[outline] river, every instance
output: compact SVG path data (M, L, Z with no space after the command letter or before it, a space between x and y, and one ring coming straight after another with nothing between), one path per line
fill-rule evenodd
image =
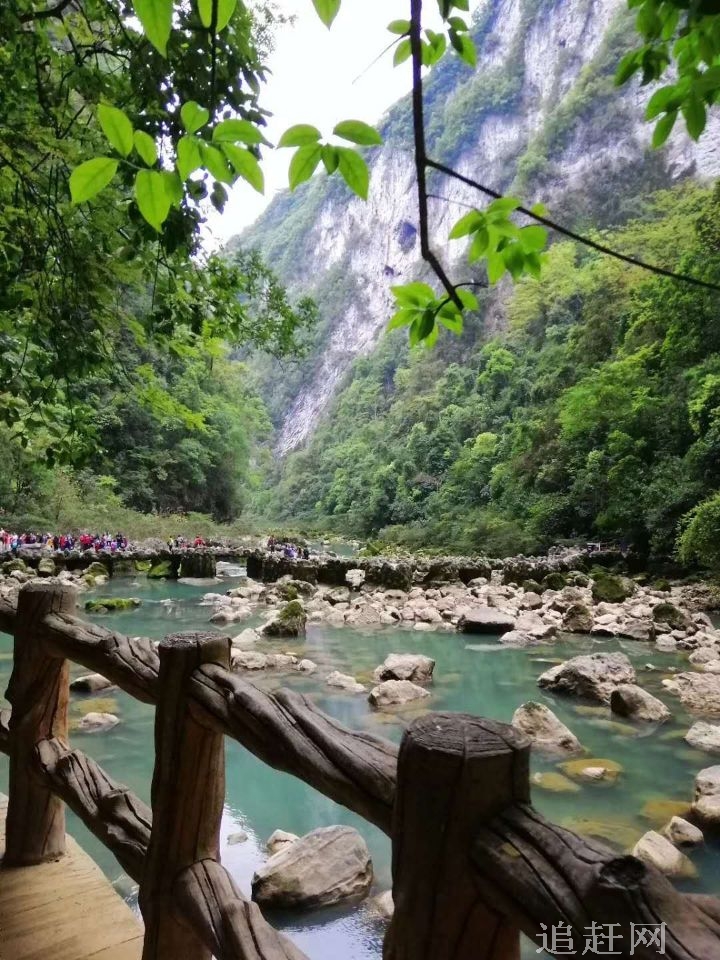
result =
M689 747L682 738L693 721L660 686L666 670L687 665L684 656L659 653L649 644L582 637L528 650L501 647L493 638L472 638L457 634L404 631L397 628L359 629L309 626L306 643L285 645L317 662L320 668L315 675L286 674L261 680L264 686L291 686L311 696L318 706L351 727L399 740L403 729L401 717L375 713L364 697L331 690L321 679L334 668L368 682L372 671L391 652L420 652L437 660L431 703L433 709L465 711L508 722L518 704L533 698L547 703L579 738L592 758L607 758L622 764L622 773L615 785L589 784L572 793L554 793L534 787L533 802L547 817L575 828L591 820L594 833L606 833L621 845L630 845L647 830L661 826L646 805L662 800L690 801L696 772L714 762L712 757ZM227 788L222 830L222 859L247 895L253 871L264 860L264 841L278 827L301 835L319 826L341 823L358 827L371 849L378 893L390 886L390 843L381 832L292 777L266 767L237 744L227 739ZM579 653L620 648L633 660L642 685L670 705L675 717L660 728L616 722L606 710L547 695L538 689L535 678L553 662ZM231 578L216 585L114 579L97 595L141 597L143 604L138 609L89 618L127 634L158 638L178 630L207 629L211 609L199 602L206 591L222 592L238 582ZM118 714L122 722L112 731L100 734L72 733L73 744L91 754L111 775L148 801L153 763L153 708L113 689L94 707ZM311 960L379 960L384 926L367 906L300 915L274 915L271 921L286 931ZM70 814L69 830L96 860L123 895L135 903L135 890L110 853ZM680 884L682 889L720 894L720 850L712 843L690 854L700 877ZM11 667L11 639L0 633L0 682L5 690ZM556 764L533 756L533 771L555 771ZM249 836L245 843L228 845L226 837L243 829ZM7 788L7 759L0 758L0 790ZM72 716L81 716L81 702L98 698L73 696ZM525 942L524 957L536 956L535 945ZM237 633L252 621L224 629ZM73 665L73 676L87 672Z

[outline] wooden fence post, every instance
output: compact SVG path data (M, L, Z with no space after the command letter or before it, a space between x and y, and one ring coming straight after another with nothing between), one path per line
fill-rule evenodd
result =
M33 771L36 745L45 738L55 738L67 747L68 741L67 713L69 694L69 664L65 659L50 655L44 642L42 620L50 613L75 613L77 593L73 587L47 582L35 582L24 585L20 590L15 625L13 670L6 695L12 706L9 728L10 734L9 795L4 863L9 866L31 865L59 857L65 852L65 815L63 802L44 785Z
M393 814L393 895L396 909L384 945L384 960L517 960L519 956L519 931L481 901L473 881L470 855L475 830L510 804L529 800L529 742L509 726L464 714L429 714L414 721L405 732L399 753L397 790Z
M172 901L172 885L180 871L203 859L219 860L219 832L225 793L224 736L199 723L189 705L189 680L196 668L204 663L215 663L228 668L230 640L217 634L179 633L165 638L160 644L159 696L155 722L155 764L152 783L152 805L153 823L139 899L145 925L144 960L210 960L210 952L190 929L179 921Z

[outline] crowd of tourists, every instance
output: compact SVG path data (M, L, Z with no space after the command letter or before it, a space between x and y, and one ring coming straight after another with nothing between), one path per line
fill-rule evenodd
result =
M16 556L21 547L28 546L39 546L51 550L58 550L68 553L75 549L83 551L93 549L97 552L104 550L111 552L123 551L128 549L128 538L119 532L114 535L107 532L100 534L84 533L77 535L71 533L63 534L26 532L18 533L0 528L0 551L9 552Z
M167 544L170 549L187 549L191 547L196 548L204 547L207 545L205 540L200 536L196 536L192 541L189 539L182 536L168 538Z
M267 545L267 550L271 552L278 552L288 559L309 559L310 553L308 546L300 547L291 542L278 540L272 535L268 538Z

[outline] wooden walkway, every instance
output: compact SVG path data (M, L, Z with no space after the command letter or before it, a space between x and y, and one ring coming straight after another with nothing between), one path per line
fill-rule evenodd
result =
M36 866L0 869L0 960L130 960L139 960L142 954L143 928L128 906L115 891L97 866L72 838L67 837L67 854L59 860ZM6 797L0 795L0 854L4 852Z

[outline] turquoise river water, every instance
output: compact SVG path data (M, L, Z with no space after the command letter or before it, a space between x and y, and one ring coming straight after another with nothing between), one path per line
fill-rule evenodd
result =
M331 690L322 679L333 668L368 681L371 671L391 652L418 652L436 659L431 709L469 712L508 722L518 704L533 698L547 703L578 736L592 758L607 758L622 764L622 773L614 785L589 784L572 793L556 793L534 787L533 802L545 815L560 823L604 837L624 850L649 829L661 826L670 816L658 801L690 801L695 774L714 759L689 747L682 739L692 720L660 686L668 670L686 665L685 657L659 653L647 644L579 638L529 650L504 648L493 638L471 638L458 634L405 631L398 628L363 629L310 626L305 644L283 645L316 661L321 669L309 677L291 673L262 678L265 687L287 685L307 693L321 708L351 726L399 741L403 728L403 717L375 713L364 697ZM301 835L319 826L342 823L357 827L368 842L373 858L377 893L390 887L390 842L381 832L292 777L268 768L227 738L227 788L222 830L222 860L247 895L254 870L265 858L264 841L278 827ZM615 722L607 710L545 695L536 685L537 676L557 659L601 649L622 649L634 662L643 687L662 696L676 715L660 728ZM149 802L153 760L153 708L112 689L99 705L81 703L94 697L73 697L72 715L79 716L91 707L116 713L123 722L110 732L92 735L73 732L73 744L91 754L111 775ZM178 630L207 629L211 608L200 603L204 592L223 592L238 581L189 585L141 580L116 580L102 588L102 595L139 596L144 602L138 609L95 618L106 626L128 634L158 638ZM272 916L272 922L286 931L311 960L379 960L384 927L367 905L308 914ZM123 895L135 903L135 889L109 852L70 814L69 830L93 856ZM684 889L720 894L720 848L710 843L691 855L700 876L682 883ZM5 691L11 667L11 638L0 634L0 690ZM226 845L227 836L243 829L250 837L245 843ZM555 764L534 756L533 771L555 771ZM0 758L0 790L7 788L7 760ZM535 944L525 943L525 957L536 956ZM237 633L248 623L224 628ZM87 671L73 666L74 676Z

